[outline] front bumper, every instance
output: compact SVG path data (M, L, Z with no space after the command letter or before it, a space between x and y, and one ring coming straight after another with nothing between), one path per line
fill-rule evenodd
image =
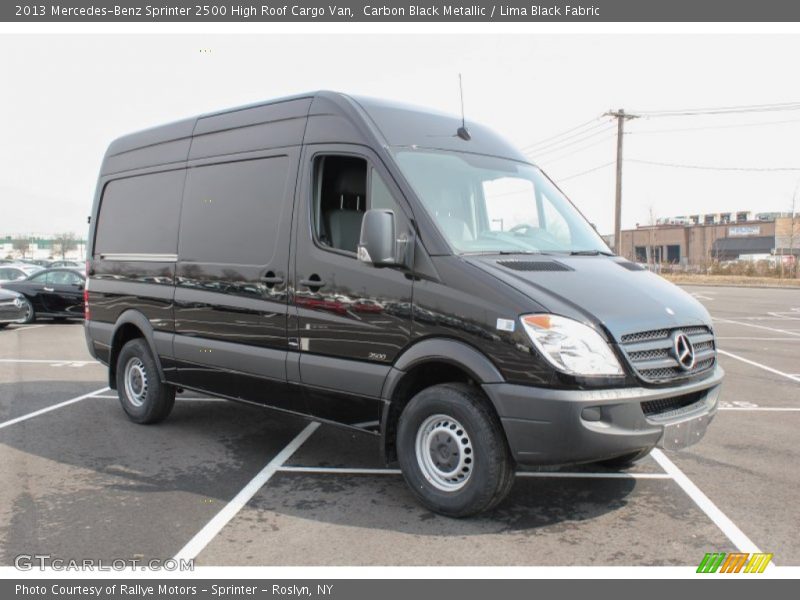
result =
M591 390L560 390L501 383L482 385L499 414L512 454L519 465L530 466L578 464L613 458L659 446L669 450L679 449L700 441L716 412L724 371L717 365L711 375L701 380L667 388L626 388Z
M0 303L0 323L21 323L26 318L26 312L24 307L19 307L13 304L13 301L8 301Z

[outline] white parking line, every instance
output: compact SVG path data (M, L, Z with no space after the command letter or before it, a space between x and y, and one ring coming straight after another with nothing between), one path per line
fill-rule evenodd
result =
M800 342L800 338L772 337L762 337L740 336L716 336L716 340L735 340L758 341L773 341L796 342Z
M643 473L621 472L596 473L590 472L518 472L517 477L567 478L585 478L602 479L606 478L617 479L671 479L671 475L664 473Z
M15 418L4 422L0 423L0 430L14 424L31 419L35 417L58 409L94 396L95 395L109 390L108 386L97 390L65 401Z
M773 368L737 355L721 349L717 349L718 353L762 369L769 372L782 376L796 382L800 383L800 377L790 374L781 371Z
M224 507L174 556L175 560L186 559L194 559L211 541L236 515L259 490L267 483L284 462L291 457L319 426L317 422L310 423L254 477L232 500Z
M548 478L596 478L601 479L605 478L618 479L671 479L667 473L630 473L610 472L606 473L584 472L517 472L515 476L525 478L533 477ZM377 475L400 475L401 471L397 469L363 468L331 467L296 466L283 466L278 469L279 472L287 472L317 474L340 474Z
M361 468L330 467L295 466L283 466L278 469L279 472L310 473L308 474L348 474L371 475L400 475L401 471L397 469Z
M47 325L45 324L40 324L36 325L33 325L16 327L10 330L11 331L21 331L39 328L44 327Z
M96 362L92 360L76 360L64 359L60 360L52 358L0 358L0 363L23 363L46 364L62 364L79 363L87 365ZM95 363L99 365L101 363Z
M800 412L800 408L782 407L721 407L717 410L722 411L764 411L771 412L769 411L780 412Z
M188 397L184 397L176 396L176 400L182 402L218 402L222 403L229 402L233 402L222 398L212 398L208 397L200 398ZM92 398L105 399L111 399L118 400L120 396L116 395L97 395Z
M18 363L25 364L29 363L34 364L51 364L55 366L84 366L90 364L95 364L99 366L103 366L100 363L93 360L74 360L34 359L0 359L0 363Z
M650 454L664 470L683 490L729 539L740 552L761 553L760 549L682 472L660 449L654 449Z
M717 317L713 317L713 320L717 322L733 324L754 328L762 329L786 334L794 336L800 336L800 332L776 328L759 325L726 319Z

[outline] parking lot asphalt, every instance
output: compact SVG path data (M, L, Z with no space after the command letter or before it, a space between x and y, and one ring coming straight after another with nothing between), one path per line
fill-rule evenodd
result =
M81 324L43 322L0 330L0 564L11 565L18 554L46 554L63 559L192 557L200 565L696 565L707 551L760 551L774 553L775 564L800 566L800 522L797 432L800 424L800 290L686 286L714 315L721 363L727 372L719 414L701 443L677 453L655 452L624 474L593 466L519 475L510 496L491 513L458 521L433 514L418 505L396 471L379 463L376 438L254 407L186 394L180 395L170 419L156 426L138 426L127 420L107 382L106 370L87 354Z

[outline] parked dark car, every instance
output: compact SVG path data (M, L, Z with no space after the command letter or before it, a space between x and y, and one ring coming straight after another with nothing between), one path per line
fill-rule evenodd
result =
M13 323L24 323L27 316L26 302L23 296L15 291L0 289L0 330Z
M83 273L72 269L57 268L43 270L36 273L24 280L4 283L0 286L4 289L16 291L24 296L26 314L24 322L29 323L40 317L63 319L83 319L83 294L85 279Z
M462 517L492 508L507 495L517 468L600 462L622 469L659 446L675 450L700 440L717 409L723 372L717 363L712 318L696 299L665 280L610 252L603 240L550 179L523 154L487 128L423 109L329 92L319 92L199 116L123 137L111 143L102 163L91 218L85 331L90 352L109 368L109 381L131 421L154 424L170 414L177 389L186 389L291 412L375 435L387 463L398 463L411 490L430 510Z

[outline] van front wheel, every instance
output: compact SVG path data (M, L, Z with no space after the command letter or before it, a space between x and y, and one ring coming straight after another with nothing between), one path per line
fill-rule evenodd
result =
M117 362L116 373L117 389L121 404L128 417L136 423L147 424L160 422L168 416L173 408L175 397L175 388L161 382L155 361L145 340L139 338L127 342L120 351Z
M420 502L433 511L450 517L466 517L491 509L505 497L513 484L514 472L502 429L496 417L487 405L483 393L465 384L449 383L430 387L418 393L403 410L398 426L397 443L398 457L405 480Z

